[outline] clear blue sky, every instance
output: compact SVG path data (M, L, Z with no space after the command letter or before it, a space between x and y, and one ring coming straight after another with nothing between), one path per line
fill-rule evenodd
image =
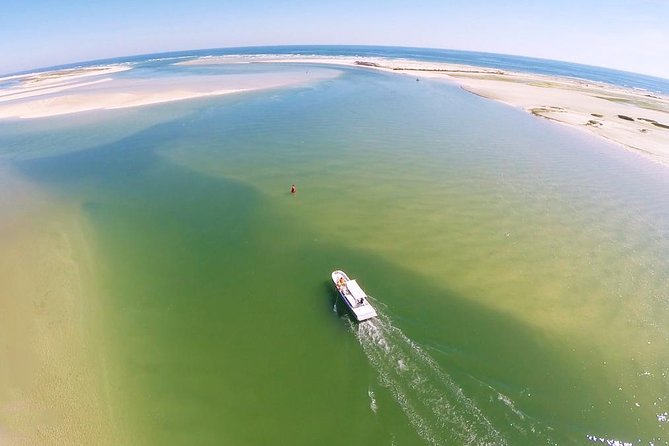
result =
M626 70L669 78L669 0L505 0L357 0L188 0L141 0L4 0L0 5L0 74L59 64L111 57L177 50L254 45L295 44L368 44L430 47L495 52L563 60Z

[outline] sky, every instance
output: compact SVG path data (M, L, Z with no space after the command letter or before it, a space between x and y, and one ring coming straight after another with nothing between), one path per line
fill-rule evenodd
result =
M134 0L0 0L0 74L90 60L169 51L241 46L297 44L344 44L409 46L479 51L553 59L606 67L669 78L669 0L348 0Z

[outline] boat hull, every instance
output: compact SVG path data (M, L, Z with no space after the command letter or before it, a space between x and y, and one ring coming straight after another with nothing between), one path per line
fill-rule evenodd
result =
M377 316L375 309L371 305L368 300L368 296L364 292L359 286L355 280L351 280L342 270L334 270L331 275L334 284L342 300L347 306L355 318L359 322L373 318Z

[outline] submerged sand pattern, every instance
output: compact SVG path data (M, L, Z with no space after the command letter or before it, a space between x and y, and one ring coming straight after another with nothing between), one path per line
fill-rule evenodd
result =
M99 337L95 336L97 297L85 283L90 280L93 263L80 217L74 209L46 206L42 198L34 198L25 207L3 220L6 224L0 227L0 387L0 444L8 445L114 444L111 408L104 381L104 359L100 350Z

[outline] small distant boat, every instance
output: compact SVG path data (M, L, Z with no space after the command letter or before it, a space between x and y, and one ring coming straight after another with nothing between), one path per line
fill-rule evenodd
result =
M376 312L367 299L368 297L355 280L351 280L343 271L337 270L332 272L331 277L342 299L354 315L357 321L363 321L377 316Z

